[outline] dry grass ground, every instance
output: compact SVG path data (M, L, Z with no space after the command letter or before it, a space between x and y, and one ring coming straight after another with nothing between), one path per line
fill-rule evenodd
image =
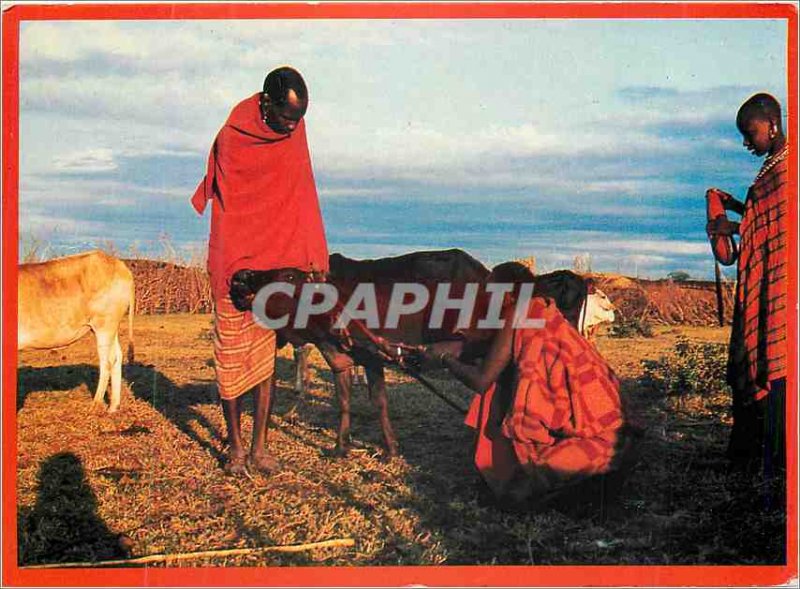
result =
M223 476L219 462L225 451L223 418L215 396L208 315L138 316L135 324L137 363L126 368L121 412L110 416L90 404L97 376L94 342L89 337L67 350L24 353L20 357L17 418L18 464L17 474L19 553L21 564L116 558L118 534L127 536L133 556L294 543L349 537L356 541L354 548L331 548L295 554L254 555L189 562L182 566L521 564L668 564L781 562L783 520L779 509L764 505L764 494L749 481L726 475L724 452L730 422L727 395L721 391L675 398L644 378L642 360L656 360L671 351L681 335L697 342L725 342L728 329L661 326L653 338L600 338L597 345L619 373L635 419L645 426L648 434L641 442L642 459L612 502L586 491L577 500L527 514L505 513L480 501L470 457L471 434L457 413L404 375L388 374L390 406L403 457L386 463L381 458L379 429L363 386L356 389L353 405L354 452L347 460L329 458L338 417L330 376L316 351L312 356L314 389L302 396L290 391L289 348L279 352L277 400L268 445L285 467L271 477L233 478ZM432 377L452 397L469 398L466 389L438 374Z

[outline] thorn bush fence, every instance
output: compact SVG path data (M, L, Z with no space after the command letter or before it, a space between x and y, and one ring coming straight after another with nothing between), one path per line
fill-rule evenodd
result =
M674 282L670 280L648 280L597 274L591 274L600 288L606 293L618 309L618 318L630 321L645 321L654 325L681 325L712 326L718 324L714 286L713 282ZM205 267L187 266L165 261L141 259L124 259L133 274L136 286L136 314L194 313L211 313L212 301L209 281ZM726 282L723 289L726 323L731 321L734 283Z
M125 259L124 261L133 274L136 288L136 314L197 313L210 313L212 309L212 302L210 285L205 268L183 266L168 262L140 259Z

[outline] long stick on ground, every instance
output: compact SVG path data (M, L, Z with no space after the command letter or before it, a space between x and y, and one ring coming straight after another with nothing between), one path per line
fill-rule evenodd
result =
M53 563L49 564L24 566L20 569L86 568L146 564L177 560L185 560L214 557L215 558L273 552L299 552L319 548L337 547L344 546L348 547L354 545L354 539L345 538L295 545L270 546L255 548L246 548L214 550L186 553L166 554L157 554L137 558L88 562Z

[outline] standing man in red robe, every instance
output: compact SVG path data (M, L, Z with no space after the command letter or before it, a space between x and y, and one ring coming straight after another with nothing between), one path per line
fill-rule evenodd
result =
M228 433L229 453L223 469L230 474L244 474L248 468L267 474L277 467L277 462L266 450L276 351L276 333L257 324L251 311L240 312L233 305L229 296L230 282L234 273L241 269L264 270L295 268L305 272L328 272L328 251L307 142L304 117L309 103L307 87L301 75L291 67L281 67L269 72L262 90L236 105L216 138L209 155L206 174L191 200L196 211L202 215L209 201L212 207L208 259L208 267L214 304L214 352L216 379ZM254 391L253 437L249 456L242 445L240 419L244 392Z
M785 409L787 358L786 324L787 320L787 277L789 258L787 239L787 214L788 198L798 198L788 180L788 145L782 129L780 104L772 95L761 93L751 97L740 107L736 122L746 148L757 157L767 156L743 203L721 190L724 208L743 216L740 223L727 221L723 216L709 223L707 229L710 237L740 235L735 303L728 362L728 380L733 392L733 426L728 452L733 466L753 471L760 467L767 478L782 474L785 469L786 452Z

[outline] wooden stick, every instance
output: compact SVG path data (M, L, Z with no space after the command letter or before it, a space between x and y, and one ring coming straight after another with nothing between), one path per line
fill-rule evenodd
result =
M176 560L187 560L200 558L237 556L269 552L299 552L319 548L346 546L354 546L354 539L346 538L294 545L271 546L256 548L225 549L173 554L156 554L137 558L88 562L73 562L23 566L22 569L85 568L145 564Z
M724 302L722 288L721 272L719 262L715 261L715 285L717 304L717 310L719 326L723 327L725 326L724 315Z

